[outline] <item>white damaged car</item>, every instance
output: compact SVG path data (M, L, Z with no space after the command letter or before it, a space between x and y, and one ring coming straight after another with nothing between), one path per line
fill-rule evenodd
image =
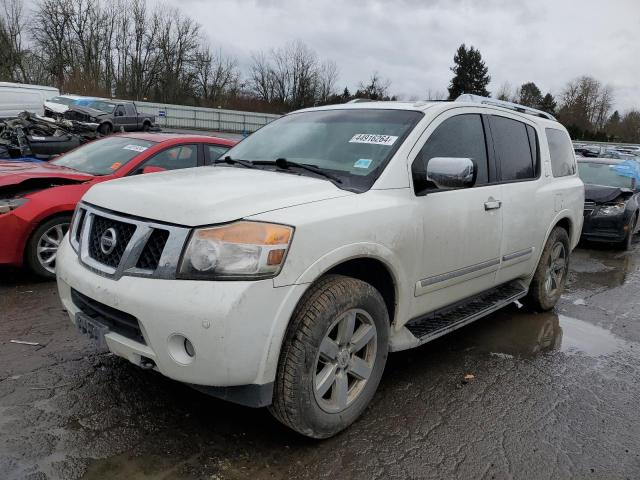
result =
M583 219L584 186L577 175L573 150L567 131L549 115L521 106L467 95L455 102L411 103L379 102L343 104L294 112L272 122L234 147L213 166L126 178L93 186L78 206L68 235L57 253L57 278L60 297L74 324L118 356L226 400L256 407L267 406L282 423L309 437L327 438L356 420L375 395L389 352L417 347L519 299L540 310L552 309L564 289L571 252L579 240Z

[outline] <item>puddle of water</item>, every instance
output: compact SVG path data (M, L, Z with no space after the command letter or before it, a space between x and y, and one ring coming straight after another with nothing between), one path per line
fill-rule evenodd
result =
M154 480L183 479L196 478L189 475L185 476L185 472L180 467L186 466L188 462L181 461L164 456L155 455L135 456L129 453L125 453L112 457L94 461L90 465L87 471L83 477L84 480L95 480L107 478L119 478L131 480Z
M481 351L505 358L512 356L522 357L533 356L547 352L559 351L568 354L579 354L589 356L606 356L627 348L629 344L609 331L585 321L551 312L541 313L522 312L514 308L510 308L478 322L476 328L469 332L470 341Z
M579 353L591 356L605 356L619 351L625 349L628 343L608 330L584 321L561 315L559 317L561 329L563 330L563 336L560 350L567 353Z
M603 246L598 249L577 249L572 253L571 264L570 268L574 278L571 282L572 286L589 285L601 285L610 288L622 285L628 281L630 277L635 275L639 267L636 256L631 252L619 252Z

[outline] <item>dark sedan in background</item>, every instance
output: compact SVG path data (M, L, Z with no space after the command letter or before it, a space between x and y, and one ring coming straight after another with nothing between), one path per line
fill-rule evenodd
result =
M625 249L630 248L633 234L638 226L639 205L638 200L639 193L638 184L640 177L640 165L636 161L601 158L578 158L578 166L579 174L585 185L584 222L582 232L582 239L591 241L606 242L614 243Z

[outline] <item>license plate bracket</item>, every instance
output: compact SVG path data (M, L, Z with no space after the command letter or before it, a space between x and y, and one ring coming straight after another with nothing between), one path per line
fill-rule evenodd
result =
M106 350L107 346L105 338L105 334L109 332L109 328L93 319L84 313L80 312L76 314L76 325L80 332L86 335L93 340L101 350Z

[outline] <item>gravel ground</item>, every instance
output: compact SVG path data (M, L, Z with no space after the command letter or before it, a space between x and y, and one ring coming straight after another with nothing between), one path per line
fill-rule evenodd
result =
M19 270L0 270L0 479L183 479L290 479L485 478L489 479L640 478L640 305L638 301L640 244L632 252L580 248L574 253L569 287L555 311L537 315L515 305L418 349L391 355L379 392L364 417L339 436L322 442L307 440L283 428L264 409L253 410L215 400L152 372L147 372L109 354L96 354L91 343L75 331L60 306L54 282L38 282ZM37 342L38 346L9 343L13 339Z

